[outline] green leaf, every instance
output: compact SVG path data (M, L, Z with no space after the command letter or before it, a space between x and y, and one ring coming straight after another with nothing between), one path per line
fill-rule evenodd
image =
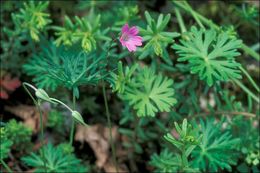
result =
M191 155L193 159L192 163L195 167L199 167L201 170L205 171L207 170L211 172L216 172L220 170L218 169L226 169L230 171L231 171L231 165L235 165L238 157L236 149L236 147L240 142L241 141L237 138L232 138L232 135L227 131L221 131L221 123L214 124L213 118L212 121L208 119L205 124L201 119L200 126L201 124L201 128L200 130L203 136L202 137L202 141L201 145L193 150Z
M74 154L69 154L63 150L63 146L61 145L57 147L55 147L51 144L49 142L49 144L40 149L40 154L32 153L28 156L22 157L22 159L21 159L25 164L34 168L36 168L35 172L43 172L47 171L48 172L83 172L81 173L88 171L88 167L81 164L81 161L77 158L76 158ZM43 164L45 160L46 164ZM43 156L44 158L41 157Z
M236 50L241 47L242 41L235 38L230 39L226 33L222 33L218 34L213 30L199 30L195 27L192 27L189 36L189 40L180 40L180 44L175 44L172 48L176 50L180 57L177 61L188 61L190 68L190 72L194 74L198 74L201 80L205 80L208 85L211 86L217 81L228 81L232 79L240 79L241 77L239 68L240 64L235 61L234 57L241 54Z
M155 113L159 111L162 112L164 111L169 112L171 107L177 102L174 96L173 82L172 80L162 76L162 74L156 75L154 71L152 69L145 67L138 75L132 85L128 86L122 96L123 99L128 101L130 105L133 105L133 108L137 111L137 115L140 116L155 116Z

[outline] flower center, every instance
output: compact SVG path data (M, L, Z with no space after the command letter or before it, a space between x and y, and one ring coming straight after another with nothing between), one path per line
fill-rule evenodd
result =
M123 35L122 33L122 38L124 41L128 41L129 39L129 35L124 33Z

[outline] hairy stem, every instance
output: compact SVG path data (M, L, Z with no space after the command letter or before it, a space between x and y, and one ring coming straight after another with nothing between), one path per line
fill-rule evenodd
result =
M8 173L12 173L12 171L9 166L5 163L3 159L0 160L1 162L1 163L7 171Z
M116 159L115 148L113 141L112 134L112 128L110 114L109 110L108 105L106 94L104 80L102 83L103 98L104 98L106 112L107 120L109 128L109 133L110 137L109 141L112 149L112 155L114 164L116 168L116 172L118 173L118 168Z
M179 7L188 13L192 14L193 12L193 15L196 14L196 17L202 22L208 26L217 30L220 30L220 27L214 23L213 22L213 21L208 19L205 17L201 15L195 11L190 7L190 8L182 2L181 1L177 1L173 0L172 2L177 6ZM241 49L246 53L254 58L259 61L260 59L260 55L255 51L246 45L242 43L242 45Z
M73 146L74 131L75 129L75 122L73 118L72 119L71 127L70 136L70 145ZM74 91L73 94L73 110L75 110L76 106L76 98L74 94Z

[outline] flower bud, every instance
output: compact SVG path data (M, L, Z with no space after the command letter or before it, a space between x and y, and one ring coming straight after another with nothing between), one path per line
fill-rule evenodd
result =
M87 126L87 125L84 121L80 113L76 111L72 111L72 115L74 119L83 125Z
M47 93L42 89L37 89L35 93L35 94L37 97L38 98L45 101L53 103L56 103L52 101L51 100Z

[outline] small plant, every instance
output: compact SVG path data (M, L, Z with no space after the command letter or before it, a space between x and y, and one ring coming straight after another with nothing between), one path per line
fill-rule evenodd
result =
M198 168L196 167L192 167L190 161L189 163L188 158L194 149L200 144L201 136L199 136L198 129L193 127L192 126L192 125L187 123L187 119L184 119L182 123L181 128L176 122L174 123L176 131L178 135L178 138L174 137L169 133L167 133L164 137L167 141L174 145L179 150L181 154L176 154L177 162L178 163L180 163L178 170L182 172L197 172L198 170Z

